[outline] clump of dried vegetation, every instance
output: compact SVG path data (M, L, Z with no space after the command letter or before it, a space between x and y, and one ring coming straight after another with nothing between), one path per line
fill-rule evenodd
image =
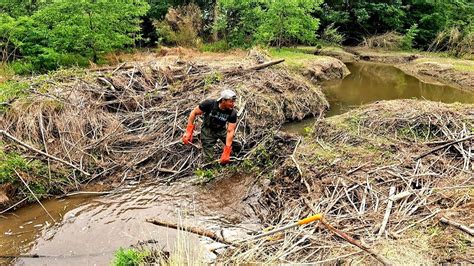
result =
M318 115L327 108L327 102L319 89L309 84L302 78L296 77L282 68L270 68L265 63L258 65L250 59L240 58L240 61L222 61L212 64L204 62L184 60L178 56L169 56L152 62L123 65L91 71L68 71L44 76L34 77L27 81L30 95L9 101L7 109L1 116L0 125L5 152L21 154L48 163L50 171L64 173L63 168L69 169L60 185L63 192L100 179L118 184L127 179L153 178L169 182L181 177L191 175L201 164L200 144L197 140L194 145L184 146L180 141L189 113L202 99L216 97L223 87L235 88L239 96L237 103L239 114L237 138L243 142L245 149L243 155L261 141L268 133L276 130L286 121L297 120L309 115ZM23 194L11 188L7 197L18 198Z
M472 105L448 104L411 100L398 100L378 102L338 116L318 121L307 137L298 145L293 143L293 150L269 182L262 184L260 193L254 194L253 209L263 225L284 225L313 213L323 213L327 221L361 242L374 247L375 251L393 263L408 263L414 257L423 258L423 262L466 262L473 259L466 248L472 247L472 202L474 182L474 109ZM243 262L259 261L268 262L309 262L313 263L347 261L370 263L376 262L370 255L355 247L322 226L309 225L304 228L286 232L282 235L254 243L230 251L224 261ZM445 225L454 222L464 225L463 231ZM405 252L399 245L404 244ZM444 245L445 240L452 244Z

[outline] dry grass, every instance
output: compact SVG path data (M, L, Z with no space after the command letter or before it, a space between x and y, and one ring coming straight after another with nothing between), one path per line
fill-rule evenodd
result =
M298 120L308 115L318 115L327 108L327 103L320 90L306 82L302 77L295 77L282 68L274 69L268 68L257 71L245 71L246 67L256 64L250 59L241 58L236 62L234 54L228 59L207 64L208 56L188 61L173 54L154 61L87 73L80 75L74 72L31 78L30 97L14 101L0 120L0 127L25 142L74 164L91 173L90 177L78 176L72 171L69 177L72 183L87 183L102 177L119 183L128 178L154 178L167 182L190 174L201 165L200 145L182 146L180 139L190 111L202 100L212 97L216 98L220 90L225 87L233 87L239 95L237 103L240 114L237 136L244 144L246 153L262 141L265 136L279 128L285 121ZM31 154L28 150L20 153ZM61 165L53 164L54 168Z
M314 126L314 132L295 150L295 159L302 171L300 175L295 162L288 158L273 176L270 183L262 183L262 190L255 200L259 203L253 206L263 225L284 225L315 212L322 212L331 224L371 246L380 254L395 263L412 263L417 256L417 261L437 263L444 262L461 262L470 258L464 253L471 242L462 231L454 239L446 238L450 244L448 248L440 245L440 239L429 234L430 228L447 228L438 224L438 216L444 216L468 225L474 218L472 212L472 195L465 190L471 191L474 186L474 158L472 154L474 139L466 140L431 153L419 159L414 159L440 145L474 135L474 109L472 105L451 105L411 100L402 100L376 103L342 115L323 120ZM344 261L367 264L375 263L374 259L363 253L346 256L354 251L347 243L335 237L321 226L287 232L284 239L263 241L258 248L252 247L237 250L230 255L230 261L249 262L253 261L304 262L319 262L340 257ZM386 216L389 198L393 199L393 206ZM415 237L410 226L417 222L416 232L420 234ZM389 192L393 186L397 199L391 198ZM386 227L381 231L384 217L388 217ZM400 254L404 249L410 252ZM272 254L285 254L276 257ZM241 254L252 254L245 257Z

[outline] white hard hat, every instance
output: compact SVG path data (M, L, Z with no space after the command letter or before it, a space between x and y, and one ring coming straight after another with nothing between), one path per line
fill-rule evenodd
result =
M227 89L225 89L221 91L220 96L217 100L217 101L221 101L223 99L231 99L235 100L236 98L236 94L233 90Z

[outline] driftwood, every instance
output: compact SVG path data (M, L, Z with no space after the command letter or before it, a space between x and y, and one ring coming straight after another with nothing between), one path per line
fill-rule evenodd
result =
M467 233L472 236L474 236L474 229L472 229L469 227L452 220L448 219L444 217L441 217L440 220L442 222L448 224L457 228Z
M23 142L16 138L15 137L4 130L0 130L0 134L4 135L8 138L14 141L24 147L33 151L49 158L70 166L75 169L87 176L90 176L91 174L85 171L79 167L69 162L49 154L35 148Z
M156 225L166 227L174 229L186 231L194 234L210 238L215 241L229 245L234 246L236 245L226 240L222 237L211 231L193 226L177 225L179 224L153 219L148 219L145 221Z

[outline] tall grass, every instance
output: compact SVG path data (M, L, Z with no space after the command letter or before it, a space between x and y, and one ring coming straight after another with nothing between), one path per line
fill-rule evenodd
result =
M465 30L462 30L458 27L451 27L439 32L437 36L428 49L428 51L435 52L446 51L453 55L457 57L470 56L474 55L474 31L469 30L468 26Z

